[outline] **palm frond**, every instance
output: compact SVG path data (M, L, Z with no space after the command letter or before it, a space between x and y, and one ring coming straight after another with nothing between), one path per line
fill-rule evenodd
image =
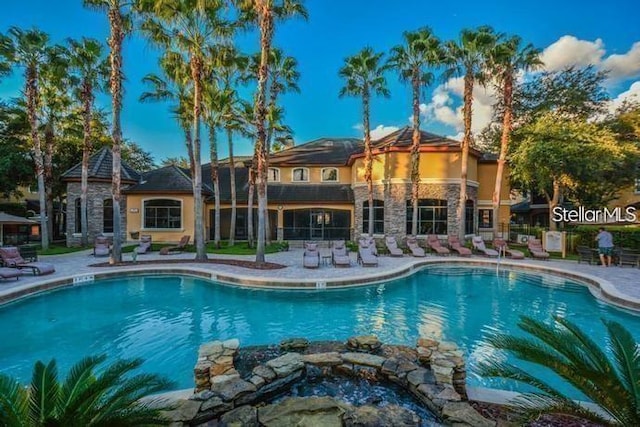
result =
M40 361L35 364L29 392L29 418L39 423L43 423L50 418L53 417L58 406L59 392L59 386L57 376L57 368L55 360L52 360L46 365Z
M0 374L0 425L7 426L15 426L17 427L26 426L28 420L24 418L27 411L29 399L27 389L17 381L5 375Z

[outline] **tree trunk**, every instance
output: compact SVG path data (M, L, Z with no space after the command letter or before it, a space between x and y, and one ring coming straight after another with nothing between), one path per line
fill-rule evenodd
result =
M194 204L194 218L196 254L196 260L201 261L207 259L205 244L203 213L202 180L201 157L200 126L201 104L201 97L202 87L201 83L202 71L202 60L198 57L193 55L190 60L191 75L194 87L193 124L193 153L190 157L192 161Z
M553 193L551 199L547 194L546 197L548 202L549 208L549 228L552 232L557 230L557 225L555 221L553 221L553 212L554 208L558 206L559 204L561 193L561 189L560 185L556 179L554 179L553 184Z
M81 241L82 246L88 246L88 216L87 199L88 177L89 158L92 148L91 134L92 104L93 103L92 90L88 82L85 81L83 88L83 116L84 120L83 127L83 148L82 155L81 178L81 225L82 237Z
M412 102L413 114L413 129L411 153L411 174L412 186L411 193L412 215L412 223L411 234L415 237L418 233L418 201L420 176L419 172L420 156L420 114L419 103L420 89L419 70L414 70L414 74L412 82L413 98Z
M253 248L255 244L255 240L253 222L253 209L255 189L255 169L252 164L249 170L249 184L248 189L247 212L247 235L248 243L249 247Z
M121 194L121 147L122 139L121 120L122 98L122 44L124 37L122 17L118 4L114 4L109 10L109 16L111 31L111 35L109 39L111 70L110 80L112 99L112 186L113 208L113 243L111 255L111 261L117 263L122 261L121 245L122 237L122 223L120 202Z
M266 162L265 169L267 172L267 177L265 186L268 186L268 176L269 160L274 132L274 123L270 121L267 129L266 144L265 152L266 150ZM272 226L268 212L268 190L265 193L265 236L267 244L271 244L271 228ZM270 91L269 109L273 114L273 108L275 110L278 93L276 86L273 82L277 79L277 76L273 75Z
M43 250L49 249L49 233L46 215L46 201L44 171L44 162L40 138L38 130L38 119L37 115L38 99L38 72L36 67L29 67L26 72L26 85L25 92L27 100L27 110L33 148L38 187L40 218L40 229L41 245Z
M492 199L494 236L498 235L500 220L500 214L501 193L504 170L510 137L512 124L512 109L513 87L513 75L508 71L504 80L504 93L503 97L504 107L503 128L501 138L501 146L497 166L495 185Z
M459 226L458 234L461 241L464 241L465 235L466 212L467 186L468 161L471 138L473 87L474 82L473 75L467 72L464 78L464 104L463 108L464 124L464 135L462 143L461 173L460 182L460 196L457 215L458 216Z
M369 209L368 210L368 233L369 237L372 237L374 232L374 217L373 194L372 169L372 154L369 117L370 113L369 98L369 89L367 84L365 83L363 90L363 121L364 133L365 155L365 160L364 164L365 170L365 180L367 184Z
M233 133L232 129L228 128L227 130L229 158L230 191L231 195L231 217L230 221L229 244L228 242L229 248L235 244L236 212L236 193L235 170L235 163L233 151Z
M211 165L211 176L214 193L214 244L216 248L220 248L220 196L219 173L219 169L217 149L216 131L214 126L209 126L210 149Z
M53 195L53 153L55 142L54 118L50 115L50 116L45 127L45 142L44 165L45 188L46 202L47 227L49 231L49 242L52 243L54 237L53 226L54 222Z
M268 76L268 61L270 53L273 30L273 18L270 0L257 0L255 6L259 17L261 37L260 36L261 52L260 66L258 73L258 86L256 98L256 117L257 139L255 149L257 160L257 166L256 183L258 198L258 223L256 253L256 263L265 263L265 220L267 180L267 155L266 151L267 147L265 123L266 113L266 87Z

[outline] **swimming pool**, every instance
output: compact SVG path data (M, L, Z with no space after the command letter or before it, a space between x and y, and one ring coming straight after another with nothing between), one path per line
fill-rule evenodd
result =
M16 376L25 383L29 381L34 361L56 358L62 372L85 355L105 353L112 359L138 357L146 359L142 370L165 375L176 382L178 388L193 388L192 371L200 344L211 340L239 338L242 345L275 344L287 337L306 337L312 340L343 340L355 334L377 334L383 342L414 345L418 336L430 336L455 342L466 349L470 368L469 385L510 389L512 385L473 376L473 366L483 359L496 357L495 352L486 343L487 337L496 332L521 333L516 326L521 314L549 321L554 314L565 316L576 322L600 343L604 344L605 329L599 318L618 320L640 339L640 316L613 307L596 300L584 285L557 276L517 271L497 271L489 268L461 266L431 266L423 269L408 277L382 284L356 288L316 291L287 291L257 290L218 285L206 280L189 277L166 276L127 277L97 281L89 285L62 289L20 300L0 308L0 372ZM535 373L549 379L549 374L541 371Z

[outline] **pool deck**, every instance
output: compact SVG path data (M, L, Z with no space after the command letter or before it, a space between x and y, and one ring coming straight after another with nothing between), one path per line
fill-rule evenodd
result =
M91 276L112 275L116 273L138 274L143 273L186 273L190 271L197 275L234 284L261 287L319 288L380 282L410 274L414 268L427 264L447 262L495 266L495 260L477 256L469 258L428 256L424 258L379 256L379 267L362 267L356 263L356 253L351 254L352 266L348 268L336 268L330 265L322 265L317 269L306 269L302 267L302 249L295 249L266 255L267 261L284 265L286 268L270 270L258 270L231 265L190 263L170 264L144 264L115 267L93 267L89 265L108 261L106 257L95 258L89 250L62 255L40 257L39 261L55 264L55 274L43 276L33 276L29 273L23 274L19 280L0 280L0 302L6 302L34 291L47 289L70 283L75 276L76 281L91 280ZM501 265L532 270L543 270L586 281L594 295L624 307L640 310L640 270L632 267L605 267L558 260L542 261L529 259L521 260L501 260ZM138 256L138 261L148 260L193 259L194 253L186 253L163 256L155 252ZM209 254L209 259L233 259L253 261L256 256L220 255ZM131 261L131 255L124 253L123 261ZM329 251L325 249L320 252L328 255Z

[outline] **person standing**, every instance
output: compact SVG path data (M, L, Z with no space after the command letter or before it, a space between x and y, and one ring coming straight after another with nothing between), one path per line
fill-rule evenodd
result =
M611 266L613 250L614 245L612 236L604 227L600 227L597 235L595 239L598 243L599 254L601 262L604 267Z

